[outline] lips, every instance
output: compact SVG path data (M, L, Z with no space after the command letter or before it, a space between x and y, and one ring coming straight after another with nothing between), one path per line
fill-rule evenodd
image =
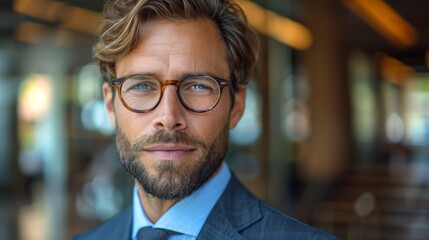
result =
M152 145L148 147L144 148L144 151L153 156L160 159L161 160L178 160L182 159L190 154L196 150L196 148L188 146L175 144L158 144L156 145Z

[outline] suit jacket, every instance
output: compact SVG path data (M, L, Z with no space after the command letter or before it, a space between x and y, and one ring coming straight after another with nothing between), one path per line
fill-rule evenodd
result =
M221 197L212 210L205 223L197 239L208 240L225 240L264 239L275 240L279 239L296 240L329 240L337 238L307 225L275 209L266 203L260 200L253 195L232 175L230 182ZM132 208L129 207L105 223L79 235L73 239L78 240L103 239L128 240L131 238L132 216Z

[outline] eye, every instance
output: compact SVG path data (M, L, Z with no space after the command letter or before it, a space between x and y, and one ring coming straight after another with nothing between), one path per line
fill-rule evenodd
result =
M190 89L194 91L207 91L211 90L211 87L200 83L194 83L190 86L189 87Z
M152 88L148 85L150 84L144 83L140 83L136 84L130 87L129 90L144 91L149 90Z
M210 94L218 92L217 82L216 82L210 78L203 76L194 76L184 80L181 85L181 90L182 92L192 94L190 93L197 94Z
M123 88L124 92L137 93L147 93L151 92L158 91L159 88L157 82L152 80L142 80L128 79L124 84Z

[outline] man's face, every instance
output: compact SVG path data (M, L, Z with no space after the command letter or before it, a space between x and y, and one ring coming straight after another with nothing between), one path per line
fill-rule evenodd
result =
M217 106L209 112L197 113L190 111L183 107L178 99L175 86L169 85L165 88L161 102L155 109L147 113L135 113L128 110L122 105L117 94L113 101L112 90L108 84L104 84L103 88L106 106L110 119L117 129L117 144L121 160L125 167L136 179L147 193L161 199L174 199L186 197L199 187L219 169L225 155L228 143L228 131L236 125L244 110L245 91L235 93L234 104L230 96L230 88L224 88L221 98ZM185 21L177 22L156 20L146 23L139 43L136 49L116 63L116 76L121 77L136 74L146 74L154 76L163 81L172 79L176 80L191 74L205 74L229 79L230 73L224 44L219 32L214 23L208 20L200 19L196 21Z

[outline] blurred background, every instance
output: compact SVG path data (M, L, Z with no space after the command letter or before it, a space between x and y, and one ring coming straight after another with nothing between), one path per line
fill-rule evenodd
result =
M239 126L231 132L230 151L226 160L239 178L258 196L291 215L344 239L429 239L429 59L429 0L255 0L239 1L259 35L261 44L260 61L256 73L249 86L246 112ZM104 0L0 0L0 235L2 239L68 239L73 235L108 219L130 203L133 180L121 169L113 140L114 130L107 119L102 100L100 74L91 57L91 48L96 39L97 22Z

